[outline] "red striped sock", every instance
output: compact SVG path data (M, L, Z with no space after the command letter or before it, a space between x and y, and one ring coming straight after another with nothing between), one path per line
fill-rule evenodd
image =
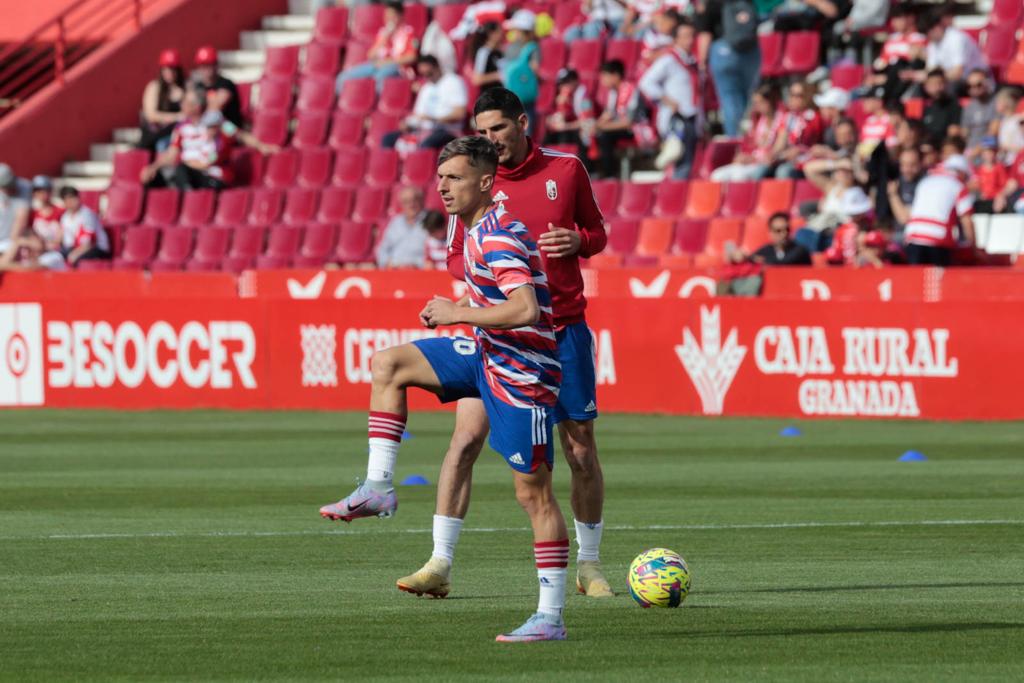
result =
M392 413L371 411L369 415L369 455L367 473L367 480L372 484L390 486L393 479L398 450L405 430L406 422L406 416Z
M381 438L390 440L400 442L406 426L406 416L392 413L371 411L368 418L369 432L369 438Z
M566 568L568 564L569 550L569 539L553 541L534 542L534 549L537 569Z

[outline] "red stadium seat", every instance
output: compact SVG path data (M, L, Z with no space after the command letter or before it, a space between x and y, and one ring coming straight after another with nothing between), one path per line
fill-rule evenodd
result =
M244 121L252 121L253 106L252 99L253 82L247 83L237 83L236 87L239 99L239 107Z
M770 234L768 230L768 221L766 216L753 215L748 217L744 220L743 233L743 238L740 245L747 253L753 253L770 242Z
M306 46L305 58L301 72L303 76L322 77L334 78L338 73L340 66L341 51L338 45L329 43L321 43L314 40Z
M366 172L364 180L369 186L390 188L398 178L399 164L399 157L396 149L376 148L370 151L367 163Z
M155 259L150 265L150 271L179 271L183 269L192 252L194 233L193 229L178 227L165 227L161 232L160 247Z
M607 226L608 235L607 252L620 255L631 254L635 251L639 232L640 222L635 219L615 219L610 221Z
M288 135L288 115L280 111L258 111L254 114L253 121L252 134L263 143L273 145L284 145Z
M284 224L294 226L302 225L313 220L317 211L319 199L319 191L315 189L303 188L292 188L287 191L285 199L285 206L282 219Z
M564 67L567 61L567 50L566 45L562 40L549 37L541 40L539 44L540 48L540 66L537 74L540 79L545 80L557 80L557 75L559 70Z
M332 180L332 184L350 187L358 187L364 184L364 178L366 170L368 151L365 147L351 145L336 149L336 154Z
M707 219L718 215L721 202L721 184L712 181L700 180L695 180L690 183L686 207L684 213L687 218L702 219Z
M365 263L373 260L374 232L372 222L344 221L341 225L339 239L332 258L339 263Z
M437 160L438 154L436 150L426 149L417 149L408 155L403 162L401 176L399 182L404 185L412 185L422 187L431 186L437 179Z
M190 271L206 271L219 270L222 262L227 254L233 232L233 228L207 225L198 228L193 253L185 268Z
M331 115L327 112L314 112L298 111L296 118L296 125L291 143L295 147L302 149L319 147L325 143Z
M336 243L338 234L338 224L314 223L307 226L304 232L302 243L298 252L293 261L293 266L300 268L318 268L327 262Z
M697 262L699 266L709 266L718 265L723 262L726 242L739 245L742 238L743 220L736 218L716 218L710 222L705 247Z
M345 49L342 70L349 69L357 65L368 61L369 44L355 41L351 41L346 44Z
M995 0L992 6L990 22L1001 26L1012 27L1020 27L1024 22L1024 4L1019 0Z
M386 210L388 206L389 190L385 188L376 188L364 187L356 194L352 214L352 219L357 222L374 223L386 217Z
M369 147L377 147L381 146L383 136L390 132L399 130L402 117L380 113L375 113L370 120L369 128L366 134L365 144Z
M458 4L441 4L434 7L434 19L444 31L446 33L450 32L460 21L469 5L468 3L462 3Z
M698 163L696 159L694 165L697 170L696 177L705 180L710 179L711 173L717 168L732 163L739 149L740 144L738 140L723 138L711 139Z
M563 37L566 31L571 27L582 23L586 21L586 16L581 12L580 2L563 2L556 5L553 13L554 29L553 33L559 37Z
M227 189L220 194L214 219L215 224L224 226L242 224L248 212L251 202L251 191L246 188Z
M353 204L354 190L350 188L333 186L324 189L321 193L319 210L316 217L317 222L335 224L350 218Z
M391 78L384 81L380 95L377 110L382 113L396 115L406 115L410 110L413 102L412 87L412 81L405 78Z
M245 269L253 267L257 258L262 252L267 228L260 226L238 226L233 229L230 250L222 261L221 268L226 271L238 273Z
M863 84L865 72L864 68L861 64L845 63L833 66L830 72L832 86L848 91L858 88Z
M642 44L639 40L629 39L613 39L608 42L605 57L606 62L615 59L621 60L624 65L626 70L627 76L633 75L640 56Z
M210 223L213 218L217 200L217 193L213 190L201 189L199 190L189 190L184 193L179 223L182 227L196 227Z
M280 219L283 209L284 199L284 190L268 188L254 190L247 221L249 225L262 226L271 226Z
M154 189L147 192L146 199L146 206L142 222L149 225L160 226L175 225L178 221L179 211L181 203L181 192L176 189L166 188L162 189Z
M602 61L605 41L598 39L594 40L577 40L572 42L569 47L568 66L581 74L592 74L599 71Z
M797 214L801 204L810 201L817 201L822 197L822 193L820 189L808 180L804 179L798 179L794 184L790 210L793 215Z
M76 271L92 272L101 271L110 271L112 267L111 261L99 259L87 259L85 260L81 260L73 266Z
M257 267L263 269L288 267L297 253L302 235L302 228L288 225L278 225L271 228L264 253L258 256L256 262Z
M1007 66L1004 75L1004 79L1009 83L1020 85L1024 85L1024 36L1018 44L1016 53L1011 61Z
M907 118L912 119L919 119L923 118L925 102L923 98L909 98L904 101L904 111Z
M327 184L331 175L333 163L333 151L326 147L320 147L303 150L300 158L297 181L299 186L310 188L320 188Z
M1017 43L1016 34L1018 29L1017 25L998 25L991 24L984 29L981 38L981 47L987 63L992 67L1001 69L1010 64L1016 52Z
M423 36L429 21L428 7L424 4L418 3L404 3L403 23L409 26L413 29L413 34L417 36Z
M292 81L298 73L300 46L295 45L276 47L267 47L265 51L265 59L263 77L277 78Z
M355 7L352 13L351 30L353 40L366 43L372 43L377 33L384 23L384 5L364 4Z
M649 215L653 200L656 184L650 183L643 183L623 182L616 214L622 218L643 219Z
M302 79L299 88L299 92L296 106L299 111L318 111L327 112L333 109L335 96L335 83L332 77L307 76Z
M536 109L539 114L547 115L554 112L557 87L555 81L544 81L539 83L538 96L535 105Z
M142 170L150 162L150 153L145 150L127 150L115 153L113 161L113 172L111 180L112 185L123 184L136 185L141 183L140 177Z
M731 182L725 184L725 194L720 213L725 217L744 217L752 213L756 204L758 183L754 181L748 182Z
M100 208L101 200L104 192L99 190L80 190L80 199L83 205L91 209L98 214L101 213Z
M693 255L701 253L704 249L707 237L708 225L708 220L684 218L676 222L675 237L673 241L673 253Z
M336 111L333 116L329 138L328 145L335 149L343 148L351 145L362 146L365 129L365 118L361 115Z
M659 256L667 252L672 243L674 232L674 220L665 218L644 218L640 224L639 234L635 251L637 256Z
M264 77L259 83L259 92L257 108L261 112L279 112L290 113L294 89L292 79L288 79Z
M784 34L779 32L764 34L758 36L761 54L761 72L762 76L769 77L779 76L783 74L782 63L782 59L784 47Z
M754 214L764 217L768 217L777 212L788 212L792 204L793 191L794 185L793 181L784 179L767 179L759 182L757 203L754 210Z
M670 218L677 219L682 213L686 202L688 186L688 180L665 180L658 184L653 212L654 217Z
M284 149L270 156L267 162L263 180L266 186L276 188L285 188L293 186L298 172L300 153L297 149Z
M232 149L230 162L234 175L234 184L240 186L245 186L261 183L265 161L264 155L255 149L246 147Z
M782 57L781 67L784 74L807 74L814 70L819 64L819 55L821 34L816 31L794 31L786 34L784 51Z
M348 9L343 6L322 8L316 13L312 42L334 46L339 49L345 43L348 36Z
M376 88L374 80L369 78L349 79L343 84L338 103L339 109L344 112L357 115L365 116L373 112L376 101Z
M124 245L119 256L114 259L113 264L114 269L118 270L141 269L147 266L154 256L156 251L159 234L159 229L153 226L137 225L127 229L124 238Z
M620 194L620 183L616 180L609 180L600 180L592 182L592 188L597 204L607 219L614 215L618 205Z
M144 195L144 191L141 185L137 184L133 185L121 184L123 185L112 185L107 193L107 207L104 217L104 222L110 225L126 225L138 222L142 212Z

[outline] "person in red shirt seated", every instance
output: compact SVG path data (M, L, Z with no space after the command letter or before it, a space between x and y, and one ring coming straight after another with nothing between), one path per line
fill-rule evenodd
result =
M62 238L62 231L60 220L64 210L55 204L52 199L53 186L50 178L39 174L32 179L32 202L29 223L30 230L40 240L45 251L59 251Z
M871 230L871 231L859 233L857 254L853 265L857 267L867 267L880 268L901 263L901 256L890 240L882 230Z
M975 168L973 177L969 185L970 189L976 193L975 211L979 213L990 213L995 211L994 200L1002 194L1009 181L1009 173L1004 165L998 160L998 145L995 137L990 136L983 139L981 143L981 163Z
M578 147L578 155L583 161L587 159L586 150L592 134L593 105L586 87L581 84L578 73L573 69L562 69L558 75L554 111L546 118L546 132L543 145L569 144Z
M840 226L834 233L832 243L826 252L826 260L833 265L845 265L855 263L862 234L871 231L874 227L873 203L860 187L855 186L845 190L841 200L841 212L849 217L849 221Z
M800 176L803 161L810 148L822 142L824 137L825 127L822 117L813 105L811 88L806 82L798 81L790 85L786 103L787 109L782 122L782 134L777 137L774 151L771 175L777 178L796 178Z
M731 163L712 170L711 179L717 182L742 181L756 180L762 178L768 171L777 141L783 128L785 113L780 107L781 94L774 85L767 83L760 85L753 95L751 101L752 112L750 129L742 141L740 151Z
M404 3L392 1L385 4L384 24L379 30L367 54L367 61L343 70L336 79L336 91L340 94L344 84L347 80L363 78L375 78L378 93L382 90L384 80L402 76L405 71L410 72L418 57L418 40L412 27L404 23Z

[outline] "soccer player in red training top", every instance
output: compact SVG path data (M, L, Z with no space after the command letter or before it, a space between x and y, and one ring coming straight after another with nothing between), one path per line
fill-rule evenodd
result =
M447 212L469 226L464 246L465 278L470 293L457 303L437 296L419 314L424 326L474 324L474 339L437 337L390 348L373 356L367 481L342 501L320 509L323 516L348 521L360 517L392 515L397 506L392 482L397 454L407 419L406 388L419 387L437 394L443 402L474 396L495 427L489 441L514 471L515 494L531 519L540 591L538 611L517 630L496 637L505 642L564 640L567 633L562 619L569 547L565 523L551 487L553 414L561 378L550 297L539 253L525 226L493 202L491 192L499 159L493 143L481 137L467 137L450 142L439 157L438 188Z
M572 473L572 507L578 544L577 565L577 590L589 596L602 597L614 595L600 568L599 547L601 538L604 485L596 448L593 424L597 416L594 342L584 317L586 302L579 260L601 252L607 241L603 219L583 165L577 157L538 147L526 134L528 120L517 96L505 88L490 88L481 93L474 106L475 124L479 134L493 141L498 151L499 163L493 199L523 222L540 247L552 297L559 356L564 372L555 416L562 447ZM484 405L478 399L465 399L458 403L455 430L440 474L433 528L434 547L431 559L418 572L398 580L398 588L417 594L447 595L454 550L469 503L472 468L489 429ZM463 279L463 229L452 217L449 222L448 270L457 278Z

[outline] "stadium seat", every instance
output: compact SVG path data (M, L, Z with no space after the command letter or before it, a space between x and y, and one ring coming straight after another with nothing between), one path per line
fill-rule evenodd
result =
M720 213L724 217L744 217L753 212L757 198L758 183L754 181L747 182L731 182L724 184L724 196Z
M83 205L91 209L98 214L102 213L100 209L101 202L104 192L99 190L80 190L80 198Z
M673 269L688 269L693 267L694 263L694 255L686 253L667 253L658 257L657 267Z
M197 227L211 223L217 203L217 194L214 190L204 189L186 191L183 197L179 223L182 227Z
M374 109L376 98L376 88L374 80L370 78L349 79L343 84L338 103L338 108L344 112L357 115L368 116Z
M166 188L149 190L146 195L146 206L141 222L148 225L161 226L175 225L178 221L181 198L181 193L178 189Z
M1005 68L1013 59L1016 52L1017 44L1016 34L1018 29L1017 25L997 25L991 24L983 30L980 43L986 61L991 67L999 69Z
M251 121L253 111L252 92L254 83L250 82L246 83L237 83L236 87L239 99L239 107L243 121Z
M107 193L107 207L104 216L104 223L111 225L125 225L137 223L143 210L144 189L137 183L133 185L124 184L111 186Z
M319 193L318 189L302 188L290 188L286 194L282 222L287 225L294 226L300 226L313 220L317 211L319 199Z
M434 19L445 33L449 33L460 21L469 5L468 3L461 3L457 4L439 4L433 8L434 15Z
M712 173L715 169L732 163L741 145L738 140L726 138L715 138L709 142L699 160L695 159L694 166L697 178L705 180L710 179Z
M353 145L362 146L365 129L365 118L361 115L336 111L333 116L328 141L328 146L337 149Z
M271 155L267 161L263 181L266 186L274 188L285 188L293 186L298 172L300 153L297 149L284 149Z
M437 158L438 154L436 150L426 149L416 149L407 156L402 164L401 176L399 182L404 185L412 185L420 187L427 187L433 185L436 179Z
M264 156L258 150L248 147L240 147L232 150L230 162L234 175L234 184L238 186L245 186L259 184L262 179L265 162Z
M635 254L639 256L651 256L656 257L667 252L672 242L674 230L674 220L665 218L646 218L641 220Z
M712 181L702 180L695 180L690 183L686 206L684 213L687 218L708 219L718 215L721 201L721 184Z
M373 42L378 31L384 25L384 5L364 4L353 8L351 23L351 34L353 40L369 44Z
M290 143L297 148L304 149L320 147L324 144L326 138L330 120L330 112L314 112L298 111L296 117L296 126Z
M821 34L816 31L794 31L786 34L785 43L781 64L782 72L790 75L807 74L814 70L819 64L819 57Z
M736 218L716 218L711 221L708 227L707 239L703 251L696 261L699 266L711 266L720 265L724 260L725 245L730 242L737 246L741 243L743 223L742 219Z
M793 191L794 185L793 181L784 179L768 179L757 182L757 203L754 209L755 214L766 218L777 212L788 212L792 204Z
M849 92L862 86L864 80L865 70L861 64L848 63L834 65L830 72L832 86Z
M348 218L351 213L353 202L354 190L350 188L333 186L325 188L321 193L319 208L316 218L317 222L336 224Z
M761 54L761 75L765 77L775 77L783 74L782 63L782 58L784 46L784 34L780 32L771 32L773 33L761 34L758 36Z
M277 225L270 229L265 252L257 257L256 266L261 269L282 268L289 266L297 253L303 232L301 227L286 225Z
M584 261L581 261L581 266L590 269L614 269L622 267L624 259L623 255L615 253L606 250L592 256Z
M284 199L284 191L280 189L266 188L261 188L253 191L251 203L247 221L248 225L263 226L271 226L280 219L283 209Z
M410 110L413 102L412 87L412 81L405 78L391 78L384 81L378 103L377 110L382 113L394 115L406 115Z
M210 271L219 270L222 262L227 254L234 228L205 225L198 228L196 237L194 250L186 265L186 271Z
M546 115L554 112L557 87L555 81L543 81L539 84L537 100L535 106L538 114ZM551 145L545 145L547 148Z
M344 147L337 148L335 158L332 180L332 184L349 187L358 187L364 184L364 178L366 170L368 151L365 147L349 145Z
M317 268L322 266L329 258L337 240L338 224L312 223L305 228L301 245L297 254L293 260L293 266L300 268Z
M301 72L304 77L321 77L334 78L339 71L341 51L338 45L314 41L306 45L305 58Z
M112 268L112 262L108 260L98 259L88 259L79 261L72 267L77 271L91 272L102 271L110 271Z
M259 91L256 109L261 112L283 112L287 115L291 110L294 88L292 79L283 79L279 77L264 77L259 83Z
M605 58L606 62L615 59L621 60L624 65L626 70L627 76L633 75L640 56L642 43L638 40L630 39L611 39L607 44Z
M600 180L592 182L592 187L598 206L602 211L606 218L612 217L617 209L620 191L620 183L616 180Z
M344 57L342 65L342 70L349 69L360 64L368 61L369 44L355 41L350 41L345 45Z
M252 190L247 187L234 187L222 191L217 201L217 211L214 215L213 222L217 225L237 225L244 222L249 212L249 206L252 202Z
M554 23L553 34L560 38L564 37L565 32L573 25L580 24L586 21L586 17L581 11L580 2L561 2L555 6L552 17Z
M540 40L540 65L537 76L543 80L556 80L558 71L565 66L567 59L567 51L566 44L561 40L550 37Z
M331 176L333 164L333 151L326 147L320 147L303 150L300 157L297 180L298 186L309 188L320 188L327 184Z
M262 253L266 232L266 228L261 226L237 226L232 231L231 247L221 264L221 269L229 272L238 273L248 268L252 268L258 256Z
M631 254L635 251L639 233L640 221L635 219L628 219L617 218L610 220L606 227L608 234L607 252L620 255Z
M1020 27L1024 22L1024 4L1019 0L994 0L991 11L991 23L1009 27Z
M663 180L657 187L653 212L654 217L675 219L682 215L688 192L688 180Z
M273 145L284 145L288 134L288 115L280 111L256 111L253 117L252 134L263 143Z
M1024 85L1024 36L1018 44L1016 53L1011 61L1006 67L1004 75L1004 80L1009 83L1019 85Z
M411 27L415 36L423 36L429 21L429 16L427 4L409 2L404 4L403 23Z
M304 76L300 83L298 97L296 105L299 111L318 111L327 112L333 109L335 97L335 86L334 79L330 77L314 76Z
M703 219L695 219L685 218L677 221L675 230L672 250L674 253L694 255L701 253L705 247L708 229L708 221Z
M388 205L389 189L381 188L364 187L356 194L351 217L353 221L368 223L374 223L385 218Z
M364 180L369 186L389 188L395 183L398 177L400 159L395 149L381 148L375 148L370 150L367 162Z
M744 220L741 246L747 253L753 253L770 242L770 234L768 230L768 220L766 216L760 215L749 216Z
M343 6L337 7L323 7L316 13L312 42L324 45L330 45L340 50L348 36L348 9Z
M383 136L390 132L399 130L402 117L398 116L380 113L376 113L371 117L369 127L366 134L365 144L369 147L373 148L381 146Z
M154 256L156 252L159 234L159 229L154 226L136 225L128 228L125 233L123 247L119 256L113 260L113 269L118 270L124 270L141 269L147 266Z
M794 184L790 208L791 214L798 215L800 205L806 202L819 200L822 196L821 190L811 182L805 179L798 179Z
M365 263L373 260L374 231L372 223L363 221L354 220L341 223L339 238L333 256L333 260L339 263Z
M649 215L654 195L654 191L657 185L653 183L643 183L623 182L621 189L620 196L616 212L619 217L626 218L641 219Z
M111 180L112 185L122 184L137 185L141 183L140 177L143 169L150 162L150 153L145 150L134 149L116 152L113 159L113 172Z
M580 75L597 73L600 68L604 49L604 40L597 39L593 40L576 40L569 45L568 66L576 70Z
M153 271L179 271L183 269L192 252L194 233L193 229L178 227L165 227L161 232L160 247L155 258L148 268Z
M296 45L275 47L267 47L265 51L265 59L263 73L263 78L272 78L293 81L298 73L300 46Z

